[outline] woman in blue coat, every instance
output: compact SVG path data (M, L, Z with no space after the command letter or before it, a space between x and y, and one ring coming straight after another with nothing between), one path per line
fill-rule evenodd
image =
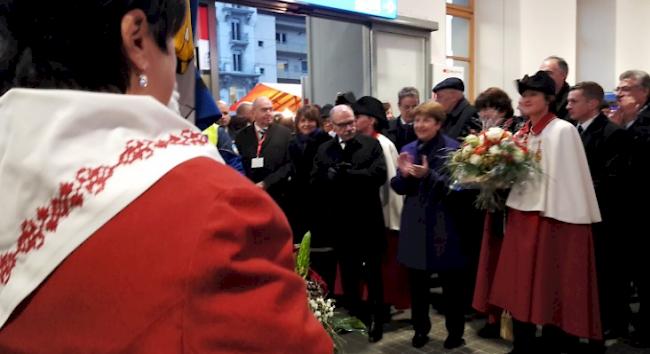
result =
M459 147L459 143L441 133L440 129L446 116L444 109L440 104L433 102L426 102L415 108L414 129L418 140L404 146L398 160L398 174L390 180L392 188L399 194L406 196L401 220L398 260L409 269L409 281L411 290L412 312L412 321L415 332L412 342L413 346L418 348L424 346L429 340L428 334L431 328L429 313L429 280L433 272L438 273L442 284L445 307L445 322L448 334L443 346L449 349L464 345L463 334L464 330L463 279L465 260L461 252L461 247L457 229L461 207L455 196L455 192L450 192L448 177L444 171L444 164L449 153Z

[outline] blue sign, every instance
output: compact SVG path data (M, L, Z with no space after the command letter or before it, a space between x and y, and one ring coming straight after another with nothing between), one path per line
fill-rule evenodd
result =
M397 18L397 0L299 0L298 2L324 7L364 14L381 17L393 19Z

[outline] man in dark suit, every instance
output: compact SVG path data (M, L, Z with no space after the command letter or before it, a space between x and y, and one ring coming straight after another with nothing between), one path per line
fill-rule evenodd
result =
M631 250L629 240L623 240L628 235L621 235L620 231L625 225L630 212L629 208L630 190L626 185L626 176L631 140L628 132L611 122L600 110L604 95L603 88L595 82L581 82L570 88L567 107L571 119L575 121L584 146L603 222L594 225L593 229L602 324L605 339L614 339L626 333L629 310L626 295L630 280L629 269L623 266Z
M386 133L386 135L395 145L398 152L400 152L403 146L417 139L413 129L413 122L414 118L412 114L415 107L419 105L420 101L418 90L414 87L403 87L398 94L398 107L401 115L395 119L389 121L389 127Z
M563 58L556 56L550 56L545 58L539 69L548 73L555 83L555 101L550 105L550 109L557 117L565 120L569 120L571 119L568 114L566 106L567 106L568 95L570 87L566 80L569 70L568 63Z
M273 117L273 109L271 100L266 97L259 97L253 102L252 109L254 122L240 131L237 136L236 143L243 163L246 176L261 188L266 190L273 199L284 209L287 180L291 171L291 167L288 149L291 133L288 128L275 124L271 124Z
M337 136L320 146L314 160L314 166L311 176L312 185L318 193L317 199L331 214L330 218L319 224L314 231L314 238L331 238L341 271L342 282L348 309L352 315L357 316L369 324L369 342L379 341L383 334L383 290L381 264L385 241L383 214L379 190L387 179L386 165L382 149L378 141L374 138L357 134L355 124L355 115L348 105L337 105L329 112ZM370 313L363 311L360 292L362 275L367 282Z
M633 211L627 218L629 226L625 233L632 235L631 246L632 251L629 255L631 263L630 267L633 272L633 281L636 285L640 307L639 306L638 320L633 322L635 330L632 336L632 345L639 347L650 347L650 310L648 282L650 278L647 252L649 245L649 234L645 231L638 231L647 229L647 202L650 198L650 191L647 179L650 174L650 76L647 72L639 70L629 70L622 73L619 77L619 82L615 91L619 108L610 118L625 128L630 133L632 140L632 150L630 162L630 178L627 184L635 192L635 198L629 202L632 206Z
M482 127L476 110L467 100L464 96L464 84L462 80L452 77L444 80L439 83L432 89L435 101L442 105L448 115L445 120L441 129L442 133L454 139L462 140L467 135L471 133L480 131Z

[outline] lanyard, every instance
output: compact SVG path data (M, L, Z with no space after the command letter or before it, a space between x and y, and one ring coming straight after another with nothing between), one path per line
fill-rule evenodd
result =
M257 157L259 158L261 153L262 144L263 144L267 136L267 132L266 131L263 135L262 139L258 139L257 153Z

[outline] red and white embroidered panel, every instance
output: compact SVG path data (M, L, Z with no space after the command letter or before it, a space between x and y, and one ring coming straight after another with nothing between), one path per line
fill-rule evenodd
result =
M207 145L207 138L199 132L186 129L176 135L172 134L166 139L151 140L147 139L128 141L117 162L112 165L103 165L96 167L83 167L78 170L74 180L60 183L55 196L46 204L37 208L33 217L24 220L21 224L20 234L14 247L0 255L0 284L7 284L19 256L24 255L42 247L46 241L46 236L55 233L61 220L69 216L72 211L82 207L85 199L99 194L103 191L116 169L148 159L158 150L165 149L170 146L184 146Z

